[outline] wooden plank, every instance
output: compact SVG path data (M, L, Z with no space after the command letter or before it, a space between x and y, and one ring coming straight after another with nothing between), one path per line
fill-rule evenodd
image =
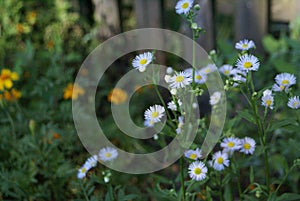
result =
M161 0L135 0L134 2L135 12L137 23L136 27L139 28L161 28L162 26L162 19L161 4Z

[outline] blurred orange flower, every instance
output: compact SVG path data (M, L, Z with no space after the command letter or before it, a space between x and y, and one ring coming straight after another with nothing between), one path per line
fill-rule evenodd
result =
M6 99L8 101L12 102L18 100L21 96L21 92L15 89L10 90L12 91L6 91L2 94L0 95L0 99Z
M66 99L74 99L74 100L78 99L79 96L84 95L85 91L84 93L83 87L82 89L78 84L75 84L69 83L65 89L64 90L64 94L63 98Z
M18 74L16 72L12 72L8 69L2 69L0 76L0 90L4 90L5 88L8 89L12 88L13 84L13 81L20 79L19 78Z
M126 91L123 90L119 88L114 88L113 91L112 89L108 95L108 101L109 101L115 104L120 104L126 101L128 96L127 95Z

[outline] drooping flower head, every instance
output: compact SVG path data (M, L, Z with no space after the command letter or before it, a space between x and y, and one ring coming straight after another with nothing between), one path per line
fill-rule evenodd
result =
M147 66L151 63L153 58L153 54L150 52L145 52L145 53L137 55L132 62L132 64L134 68L140 70L138 71L143 72L145 71Z
M94 155L90 157L86 160L85 165L92 167L96 167L97 163L98 157L97 155Z
M205 179L207 174L207 168L203 162L199 161L196 161L190 164L188 170L189 170L188 174L189 173L190 178L196 181L200 181Z
M296 78L293 74L287 73L282 73L277 75L276 74L275 81L276 82L273 86L273 90L276 91L281 91L286 90L291 86L295 84L296 84Z
M272 94L272 91L268 89L263 92L262 101L262 105L266 107L267 108L273 109L274 102L274 98Z
M77 176L78 179L83 179L86 175L89 170L90 170L91 166L88 164L83 165L78 171Z
M191 149L184 152L184 156L187 158L194 160L200 159L202 157L202 153L200 149L198 148L197 148L194 150Z
M300 108L300 100L299 96L295 96L290 98L289 97L288 106L289 107L293 109L297 109Z

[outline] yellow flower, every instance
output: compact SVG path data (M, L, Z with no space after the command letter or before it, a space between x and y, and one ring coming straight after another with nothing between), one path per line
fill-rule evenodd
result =
M127 95L126 91L123 90L119 88L114 88L116 89L111 90L109 94L108 95L108 101L109 101L115 104L120 104L126 101L127 97Z
M79 96L84 95L85 91L84 93L83 87L82 89L78 84L70 84L72 83L68 84L66 88L64 90L64 99L74 99L74 100L78 99Z
M17 73L16 72L12 72L8 69L2 69L0 76L0 91L6 89L4 88L8 89L12 88L13 84L13 81L20 79L19 78Z
M34 11L32 11L28 13L26 17L28 22L30 22L28 23L32 25L35 24L37 16L37 13Z
M4 99L10 102L12 102L18 100L21 96L21 92L15 89L10 90L12 91L4 91L4 93L0 95L0 99Z

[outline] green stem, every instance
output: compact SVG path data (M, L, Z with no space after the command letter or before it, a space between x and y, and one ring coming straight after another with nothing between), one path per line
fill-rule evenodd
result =
M81 182L80 180L80 185L84 195L85 199L85 200L89 201L89 199L83 186L82 180Z
M287 177L296 166L294 165L293 165L286 174L278 186L275 191L276 194L286 179Z
M10 114L7 110L7 109L3 107L4 110L7 116L12 128L12 131L14 140L16 140L16 134L15 129L14 122L11 115Z
M222 201L223 201L222 188L222 180L221 173L217 173L219 174L219 200Z
M185 185L184 174L184 170L183 157L181 157L180 160L180 171L181 187L182 197L182 201L185 201Z

